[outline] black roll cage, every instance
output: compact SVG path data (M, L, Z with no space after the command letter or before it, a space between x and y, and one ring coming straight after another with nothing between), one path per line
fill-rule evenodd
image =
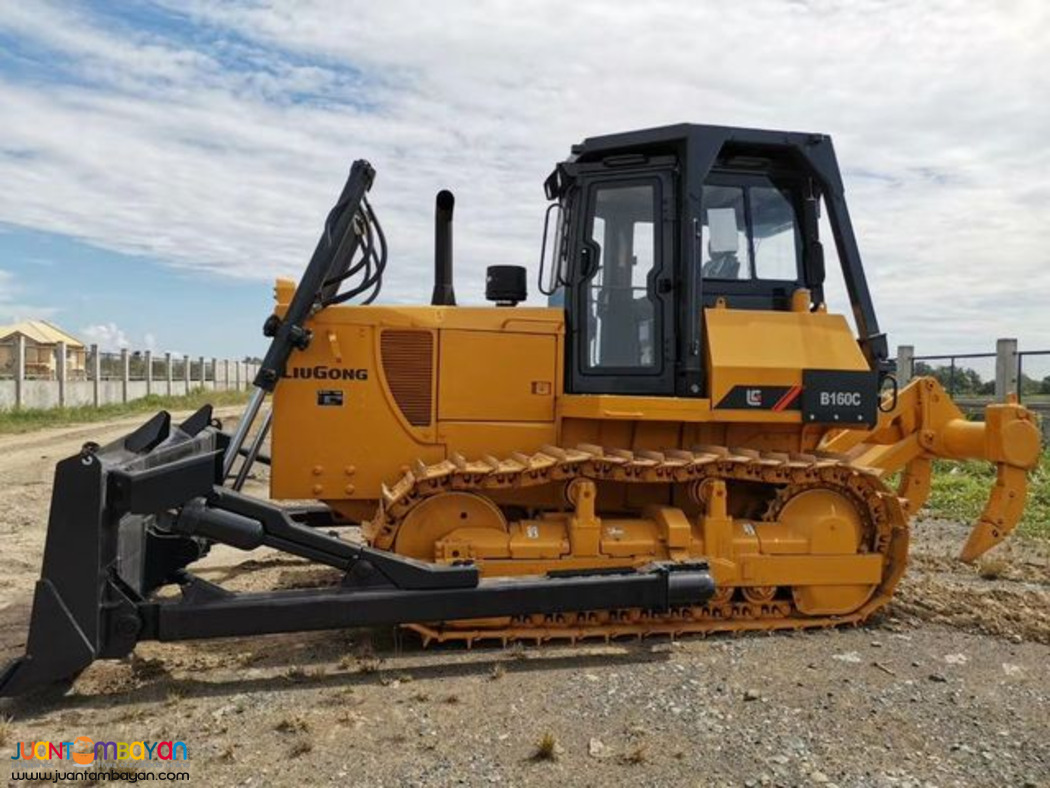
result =
M820 198L824 200L858 334L858 342L872 370L884 376L892 370L886 336L880 331L844 194L844 189L832 142L829 135L689 124L675 125L589 138L573 147L571 157L558 165L544 184L548 199L561 201L600 171L659 169L668 169L656 160L673 155L677 196L675 295L678 318L677 366L673 393L678 396L699 396L704 388L699 317L693 317L697 304L706 304L726 290L745 298L759 296L752 309L769 299L785 297L784 284L773 281L704 282L699 275L701 260L702 190L710 175L749 172L777 179L799 180L799 215L802 234L802 281L813 292L815 304L823 300L824 258L817 230ZM582 210L572 205L571 220L578 224ZM576 284L571 257L568 288Z

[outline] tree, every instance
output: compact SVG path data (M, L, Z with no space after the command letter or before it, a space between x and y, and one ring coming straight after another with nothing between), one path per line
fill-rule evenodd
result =
M989 393L994 393L994 381L985 382L977 371L967 367L956 366L953 373L951 365L940 365L934 366L922 361L916 361L913 370L915 376L933 376L946 389L952 394L964 394L975 395Z

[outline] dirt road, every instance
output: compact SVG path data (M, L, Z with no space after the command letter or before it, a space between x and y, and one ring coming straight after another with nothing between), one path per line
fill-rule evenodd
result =
M952 560L968 529L953 523L920 520L915 527L911 568L891 609L867 628L799 634L564 646L422 650L413 636L389 630L335 632L184 644L142 644L133 661L96 663L60 701L6 703L3 711L14 719L0 728L0 747L9 758L17 741L67 741L80 734L119 740L182 739L189 743L193 785L631 785L1050 786L1050 544L1015 539L1001 551L1006 561L986 578ZM106 443L141 422L135 419L0 438L0 543L5 566L0 579L0 658L12 658L23 649L31 591L39 570L54 463L90 439ZM241 586L303 585L317 570L272 554L246 555L222 548L209 557L207 577ZM537 743L549 734L549 759L537 756Z

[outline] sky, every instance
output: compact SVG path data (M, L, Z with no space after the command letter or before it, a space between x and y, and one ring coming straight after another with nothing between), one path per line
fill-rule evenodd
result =
M919 354L992 350L996 336L1018 337L1022 349L1050 349L1050 70L1050 5L1041 0L984 2L803 0L595 2L349 2L337 0L172 0L95 3L0 1L0 321L42 317L100 344L219 356L261 355L275 276L298 277L352 160L367 157L379 171L370 197L389 238L390 258L381 303L427 303L432 285L433 194L443 187L456 192L456 292L460 303L483 303L484 269L489 264L525 264L534 283L545 207L541 181L576 141L597 134L683 122L819 131L833 136L877 310L891 345L914 344Z

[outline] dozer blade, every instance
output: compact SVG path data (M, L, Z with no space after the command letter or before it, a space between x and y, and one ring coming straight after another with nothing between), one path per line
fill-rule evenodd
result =
M0 675L0 696L18 695L41 686L74 677L99 656L123 656L133 648L138 627L134 602L168 580L174 571L199 558L208 549L205 541L175 536L162 537L151 518L127 513L128 473L135 472L164 485L158 470L163 467L163 478L173 484L164 494L170 501L210 490L222 451L215 443L217 433L205 430L212 413L208 405L173 431L169 414L160 413L134 432L103 448L88 442L79 454L60 462L56 470L41 578L36 585L25 656L11 662ZM163 538L172 541L162 550L150 550L151 542Z
M229 438L210 426L210 406L175 428L166 412L159 414L133 433L103 448L90 444L57 466L41 579L36 585L26 653L0 671L0 696L19 695L71 680L96 659L126 657L140 640L167 641L380 625L635 608L662 611L704 603L714 594L714 584L704 562L654 565L611 573L570 573L482 582L474 564L434 565L375 550L311 526L302 512L287 510L224 487L223 459ZM344 571L342 582L332 587L245 593L235 593L194 576L189 569L215 542L246 550L266 546ZM157 599L152 592L173 582L181 586L181 597Z

